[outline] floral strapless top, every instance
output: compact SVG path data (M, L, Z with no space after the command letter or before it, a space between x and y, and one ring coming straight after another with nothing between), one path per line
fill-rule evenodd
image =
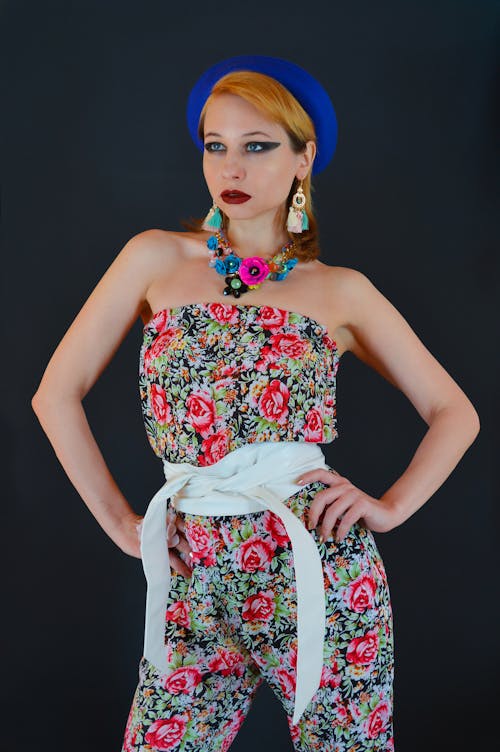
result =
M336 344L323 325L303 314L266 306L214 303L191 303L160 311L145 325L140 357L139 381L142 410L148 439L156 455L171 462L187 462L199 466L211 465L238 447L254 442L273 441L299 441L328 443L338 436L336 428L336 376L339 360Z

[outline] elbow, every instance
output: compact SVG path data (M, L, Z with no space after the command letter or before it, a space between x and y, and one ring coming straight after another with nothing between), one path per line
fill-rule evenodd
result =
M36 414L38 418L43 410L43 406L46 402L46 399L40 389L38 389L33 396L31 400L31 407L35 414Z
M474 441L480 431L481 426L480 421L479 414L471 403L471 416L470 418L472 434L472 441Z
M56 398L54 394L39 387L31 399L31 407L38 418L54 406L60 405L60 399Z
M480 419L477 411L468 398L466 398L465 404L461 408L461 423L466 431L469 446L474 442L480 431Z
M40 396L39 398L39 393L37 390L33 396L31 400L31 406L36 415L37 413L38 415Z

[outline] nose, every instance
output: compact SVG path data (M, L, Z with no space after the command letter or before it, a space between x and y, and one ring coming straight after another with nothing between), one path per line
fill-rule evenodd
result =
M223 159L221 174L221 177L225 180L240 180L244 178L246 173L240 156L234 152L227 152Z

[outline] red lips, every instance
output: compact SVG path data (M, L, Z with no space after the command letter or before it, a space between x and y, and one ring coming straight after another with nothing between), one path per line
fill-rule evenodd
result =
M221 197L224 202L231 204L242 203L252 198L247 194L237 190L226 190L221 193Z

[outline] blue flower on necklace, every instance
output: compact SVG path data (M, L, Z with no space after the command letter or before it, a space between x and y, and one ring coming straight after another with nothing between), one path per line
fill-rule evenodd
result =
M217 258L215 264L215 268L218 273L222 275L226 275L228 270L227 270L226 266L225 261L219 258Z
M218 246L218 241L217 236L213 235L208 238L208 239L206 243L209 249L212 250L216 250Z
M237 272L239 268L241 263L241 259L233 254L229 254L225 259L225 263L226 267L228 273L233 273Z

